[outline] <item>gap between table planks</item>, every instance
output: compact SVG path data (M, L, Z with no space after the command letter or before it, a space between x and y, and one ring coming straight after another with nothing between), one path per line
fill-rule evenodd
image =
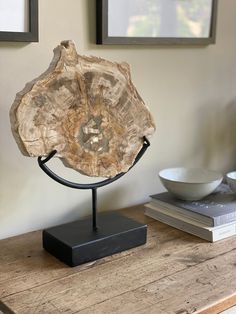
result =
M14 313L48 313L52 314L57 313L122 313L166 313L184 314L191 313L205 313L217 305L224 304L224 308L234 305L225 303L229 298L234 298L234 291L236 291L236 263L235 238L233 237L213 244L170 227L148 218L143 215L143 205L121 211L126 215L148 224L148 241L146 245L108 257L74 268L69 268L41 249L41 232L36 232L0 241L1 254L0 259L1 266L0 273L0 298L6 307ZM211 314L220 312L209 312Z

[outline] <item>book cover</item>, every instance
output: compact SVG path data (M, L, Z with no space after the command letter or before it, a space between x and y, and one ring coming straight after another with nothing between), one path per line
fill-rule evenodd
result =
M221 184L213 193L201 200L197 201L184 201L176 198L167 192L151 195L152 202L156 204L174 211L182 212L181 213L186 216L199 221L209 226L217 226L235 221L236 219L236 196L230 189L227 184Z
M157 209L149 203L145 205L146 209L144 214L161 222L169 225L173 227L204 239L208 241L213 242L227 238L236 234L236 222L230 223L223 225L215 227L207 227L203 224L189 218L178 215L178 213L174 213L174 214L166 209Z

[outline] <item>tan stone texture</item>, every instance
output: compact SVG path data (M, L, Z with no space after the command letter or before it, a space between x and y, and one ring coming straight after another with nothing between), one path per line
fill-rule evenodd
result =
M126 172L134 162L136 156L143 144L143 136L149 137L155 130L154 121L149 111L132 83L128 64L112 62L100 58L82 56L78 55L72 41L64 41L54 49L54 57L47 71L31 82L27 84L23 90L17 94L10 112L10 116L13 134L21 151L24 155L33 157L40 156L46 156L53 150L57 150L56 156L60 158L65 165L89 176L112 177L121 172Z

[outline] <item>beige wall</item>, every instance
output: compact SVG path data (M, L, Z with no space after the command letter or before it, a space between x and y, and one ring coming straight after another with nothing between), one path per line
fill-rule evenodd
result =
M21 155L11 134L8 113L16 93L23 88L24 84L37 76L46 69L52 57L52 50L61 40L68 39L74 40L81 54L95 55L118 61L126 61L131 64L133 80L140 93L154 115L157 125L157 131L151 140L151 147L137 166L124 177L109 187L102 188L99 192L99 201L100 209L115 209L147 201L149 194L163 190L158 179L158 171L162 168L176 166L203 166L224 172L236 168L236 160L235 156L236 146L235 140L236 130L236 38L235 34L236 24L236 0L219 1L216 44L205 47L156 47L118 46L108 47L95 45L95 0L40 0L40 43L0 43L0 211L0 238L38 229L77 218L90 212L90 192L70 190L52 181L38 168L36 159L27 158ZM59 161L53 161L53 169L71 180L83 182L89 181L78 174L63 168Z

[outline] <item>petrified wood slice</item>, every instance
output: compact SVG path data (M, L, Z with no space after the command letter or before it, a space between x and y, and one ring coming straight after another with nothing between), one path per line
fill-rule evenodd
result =
M120 64L95 57L78 56L73 42L66 41L54 49L54 57L47 71L39 77L26 85L24 89L17 94L10 113L11 123L14 136L22 153L28 156L46 156L53 150L57 150L56 156L62 159L65 165L89 176L112 177L121 172L126 172L134 162L136 156L143 144L143 136L150 136L156 128L150 113L131 81L129 66L125 63Z

